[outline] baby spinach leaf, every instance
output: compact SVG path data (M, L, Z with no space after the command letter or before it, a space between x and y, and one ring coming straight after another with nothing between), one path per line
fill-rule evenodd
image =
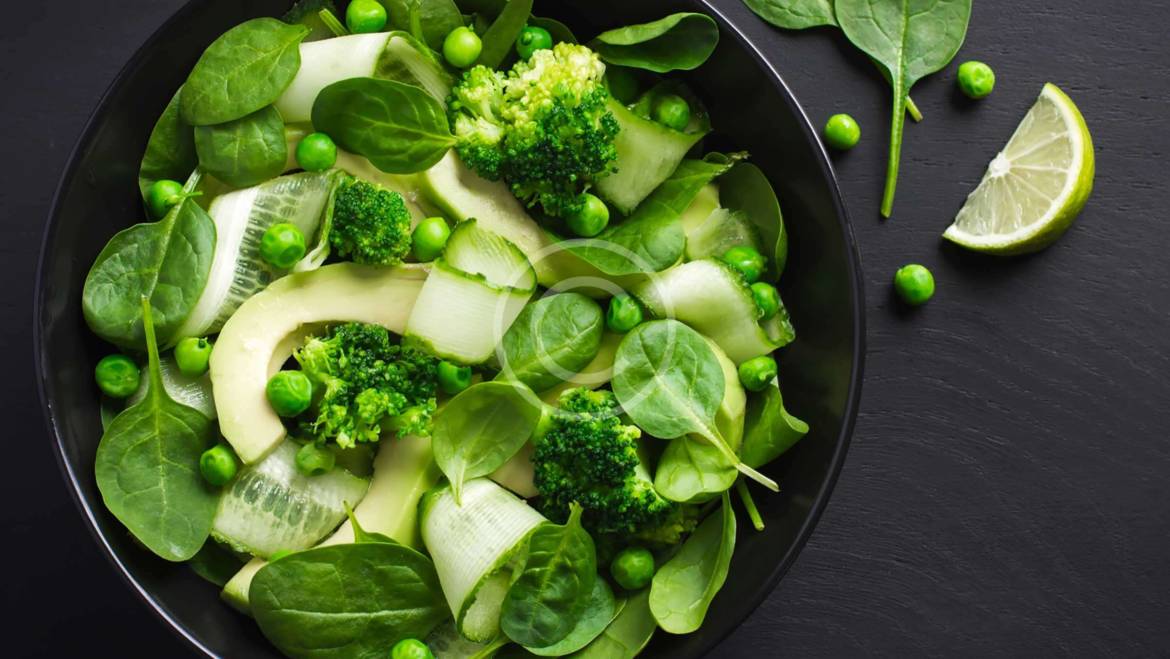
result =
M303 25L290 25L274 18L257 18L238 25L215 40L200 57L182 89L181 98L181 111L184 121L195 126L220 124L246 116L274 103L291 83L300 68L300 43L311 31Z
M431 559L405 546L385 543L366 543L327 546L296 553L266 565L255 576L249 589L249 601L253 615L265 636L286 655L298 659L339 659L353 657L382 657L398 641L407 638L423 638L450 615Z
M744 439L741 451L741 457L746 464L755 468L761 467L771 462L786 452L810 431L808 424L786 412L777 382L773 382L761 392L749 396L746 414Z
M719 42L719 29L714 20L705 14L693 13L678 13L650 23L619 28L602 33L589 44L607 63L643 69L659 73L665 73L678 70L692 70L698 68L711 56Z
M747 154L734 154L730 156L712 154L703 160L689 159L682 162L674 173L640 205L629 218L608 228L596 238L574 242L568 250L609 276L617 276L660 271L676 263L685 251L685 234L678 220L704 186L727 171Z
M601 635L579 652L570 655L576 659L634 659L648 644L658 627L649 607L649 596L650 590L646 588L630 596L617 615Z
M738 164L719 179L720 202L727 209L744 213L756 228L767 250L769 279L776 281L783 272L788 258L788 238L778 198L767 176L754 164L744 162Z
M449 481L456 501L460 501L463 484L468 480L488 475L503 466L531 437L541 417L541 410L534 395L524 385L505 382L485 382L470 387L453 398L435 415L432 439L436 462Z
M597 574L596 550L592 539L579 523L583 510L579 505L573 504L568 522L563 526L547 523L538 527L530 536L525 564L503 600L500 623L501 629L511 640L527 647L546 647L563 641L573 630L585 606L590 600Z
M498 378L521 382L537 392L543 392L569 379L584 369L596 356L600 348L604 325L604 315L598 303L580 293L562 293L543 298L527 306L503 337L499 356L502 370Z
M912 87L918 80L945 67L953 58L964 41L971 12L971 0L836 0L835 6L838 23L851 42L881 65L887 72L893 88L893 110L887 178L881 211L884 217L891 216L897 183L907 98Z
M161 221L136 225L116 234L99 254L87 276L83 291L83 313L90 328L100 337L123 348L140 350L145 348L141 297L149 297L158 334L164 344L170 342L199 299L207 280L214 254L216 235L214 222L196 202L188 198L177 204ZM199 178L195 174L185 188L189 194L194 188Z
M409 174L425 170L439 162L456 141L451 134L444 105L421 88L395 81L366 78L353 78L329 85L319 93L312 110L312 122L316 130L329 134L341 148L366 157L380 170L394 174Z
M513 50L519 35L530 19L533 4L533 0L509 0L484 34L482 39L483 45L482 53L476 63L491 68L498 68Z
M725 582L736 539L736 524L728 493L724 492L720 515L710 515L686 541L679 552L658 570L652 581L649 593L649 608L661 628L671 634L685 634L699 630L711 602Z
M187 563L196 574L211 583L221 588L244 566L245 562L225 546L213 540L209 539L199 551Z
M586 603L571 632L559 642L549 646L539 648L531 647L525 649L533 655L556 657L568 655L583 648L600 635L612 621L617 613L616 601L611 588L603 578L596 578L589 598Z
M250 187L279 176L284 170L288 157L288 151L283 122L279 113L274 107L269 106L254 113L232 121L211 126L199 126L194 129L195 143L200 165L203 170L232 187L241 188Z
M729 489L735 482L738 476L736 468L722 453L709 442L689 436L683 436L670 441L659 460L655 474L654 487L662 496L673 501L688 503L702 503L710 500Z
M554 44L561 43L577 44L578 40L570 28L563 23L554 19L534 16L530 19L529 24L536 27L540 27L548 31L552 37Z
M836 22L832 0L744 0L745 4L754 12L766 21L778 27L789 29L802 29L824 25L835 26Z
M199 470L200 456L213 440L212 423L202 413L173 401L165 391L161 373L158 347L149 300L142 296L140 302L149 359L148 373L149 387L146 397L114 418L100 440L95 457L96 481L106 507L145 546L163 559L176 562L189 560L202 549L209 536L219 497L203 479Z
M380 0L388 11L389 24L396 29L410 31L412 22L411 15L413 8L421 33L419 38L435 51L441 51L444 40L451 31L464 25L462 15L454 0Z
M145 200L148 190L155 181L165 179L182 181L188 178L198 165L198 158L195 148L193 128L183 120L179 111L181 88L172 98L153 128L140 166L139 177L140 192Z

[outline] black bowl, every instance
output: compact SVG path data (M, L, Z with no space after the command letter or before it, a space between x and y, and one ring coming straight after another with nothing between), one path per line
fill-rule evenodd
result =
M743 519L729 577L699 632L678 638L659 632L649 649L648 656L693 657L702 655L739 625L776 585L809 536L828 499L845 456L859 399L864 351L864 305L859 259L829 161L802 109L765 57L711 5L701 0L583 0L578 3L548 0L537 3L537 12L562 17L580 33L658 18L676 10L702 11L717 17L725 38L709 63L687 79L709 104L718 133L711 146L747 148L778 189L791 237L792 255L781 287L800 337L781 357L782 384L789 409L812 424L811 434L766 472L783 485L782 494L756 497L768 528L759 534ZM137 167L152 125L205 46L229 27L255 16L282 14L290 0L193 0L165 24L134 56L110 88L86 128L58 190L43 246L37 293L35 349L41 393L65 477L99 543L132 588L185 639L209 656L278 657L252 621L219 602L217 590L183 566L166 563L140 548L102 505L91 467L101 432L92 368L109 350L86 329L81 313L81 288L88 268L110 235L142 218L136 183ZM590 8L577 15L574 4Z

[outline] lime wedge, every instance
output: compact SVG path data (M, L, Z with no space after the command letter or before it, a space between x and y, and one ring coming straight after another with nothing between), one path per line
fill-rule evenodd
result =
M1008 255L1038 251L1050 245L1068 229L1089 198L1094 182L1095 160L1091 136L1082 115L1071 99L1055 85L1048 83L1005 147L993 160L979 185L970 195L951 226L944 232L944 238L961 246L979 252Z

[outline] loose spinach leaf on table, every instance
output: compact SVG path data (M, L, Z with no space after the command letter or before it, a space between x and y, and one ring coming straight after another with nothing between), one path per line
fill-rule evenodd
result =
M398 30L411 31L412 17L412 8L422 33L420 37L429 47L437 51L441 51L445 38L450 32L463 25L463 17L456 3L451 0L379 0L387 8L389 25Z
M142 401L127 408L112 421L100 440L95 457L96 482L106 507L145 546L163 559L175 562L189 560L201 550L208 539L218 502L218 495L202 478L199 468L200 456L213 442L212 422L200 412L175 402L166 393L162 379L158 347L149 300L140 298L149 361L147 395Z
M279 176L284 170L288 157L288 150L283 122L279 112L271 105L254 113L232 121L211 126L199 126L194 129L196 149L200 166L205 172L236 188L250 187Z
M665 73L678 70L693 70L704 64L717 47L719 40L719 29L714 20L705 14L693 13L678 13L650 23L619 28L604 32L588 44L607 63Z
M468 480L488 475L503 466L531 437L541 417L541 411L534 394L523 385L509 382L485 382L473 386L454 397L435 415L432 441L436 462L449 481L456 501L460 501L463 484Z
M547 523L538 527L530 536L525 564L506 594L501 611L500 625L503 632L513 641L527 647L546 647L562 641L572 632L585 605L590 599L597 576L596 550L592 539L579 523L583 510L579 505L573 504L568 522L563 526Z
M711 154L702 160L691 159L683 161L672 175L638 206L630 217L612 226L593 239L576 241L568 248L572 253L607 275L618 276L661 271L677 262L685 249L685 234L678 220L704 186L727 171L747 154Z
M251 611L264 635L286 655L299 659L339 659L343 657L383 657L394 644L405 638L423 638L450 615L433 564L429 558L405 546L385 543L364 543L329 546L296 553L266 565L254 577L249 592Z
M501 370L498 379L521 382L537 393L541 393L567 380L584 369L596 356L600 348L605 322L603 313L596 301L578 293L562 293L543 298L525 308L503 337L499 354Z
M785 409L778 383L774 381L761 392L753 394L749 397L746 414L744 439L741 451L741 457L746 464L755 468L761 467L771 462L786 452L810 431L808 424L792 415Z
M519 35L530 19L532 10L533 0L509 0L484 34L482 39L483 45L482 53L476 63L491 68L498 68L513 50Z
M614 595L612 590L604 579L596 578L592 591L580 615L576 620L572 631L559 642L549 646L524 648L533 655L556 657L565 656L582 649L605 631L606 627L611 623L618 612Z
M238 25L221 36L208 47L196 64L181 91L181 112L184 120L194 126L218 124L241 118L274 103L291 83L300 68L300 43L311 31L303 25L290 25L274 18L257 18Z
M835 6L838 23L851 42L881 65L888 72L893 90L893 110L887 178L881 209L883 216L889 217L892 212L898 174L907 99L911 88L920 79L943 68L952 60L964 41L971 11L971 0L836 0Z
M347 150L366 157L381 171L394 174L409 174L425 170L438 163L455 143L443 104L421 88L395 81L366 78L353 78L335 83L322 90L314 102L312 120L315 129L330 135L338 145Z
M172 98L153 128L140 166L139 177L140 192L145 200L149 189L156 180L166 179L182 181L187 179L198 165L198 158L195 147L193 128L182 119L179 109L181 88Z
M649 607L659 626L671 634L686 634L698 630L702 624L711 602L725 582L736 539L736 524L728 493L724 493L720 514L709 516L684 543L680 551L657 571L653 578L649 593Z
M165 345L175 339L175 333L197 303L208 278L216 244L215 222L189 196L179 203L161 221L136 225L116 234L99 254L86 278L82 299L84 316L89 327L100 337L123 348L141 350L146 347L143 327L142 296L149 297L159 340ZM185 188L189 194L198 180L195 174Z
M754 164L744 162L738 164L719 179L720 203L727 209L744 213L756 228L765 247L768 258L768 278L775 282L782 275L788 258L788 239L778 198L767 176Z
M629 597L616 616L603 633L582 650L572 655L576 659L634 659L647 645L658 627L649 607L649 588L645 588Z

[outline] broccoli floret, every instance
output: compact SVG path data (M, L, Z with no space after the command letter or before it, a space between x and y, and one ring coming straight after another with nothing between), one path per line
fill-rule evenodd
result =
M310 338L294 355L302 369L313 382L319 401L300 421L301 432L321 443L333 442L346 449L360 442L377 442L385 430L399 435L428 434L431 416L435 408L437 360L421 350L395 343L387 329L376 325L350 323L330 329L325 336Z
M506 74L480 66L468 71L453 91L448 105L461 159L484 178L508 181L515 196L530 205L540 204L545 212L554 217L566 217L582 209L582 195L595 180L611 172L617 153L614 141L620 129L614 116L607 108L609 93L603 81L605 66L596 53L584 46L561 43L553 49L540 50L528 60L522 61Z
M409 252L411 243L411 217L404 198L398 193L359 179L352 179L343 183L336 197L332 225L329 236L330 244L336 255L357 263L377 265L398 265Z
M667 521L676 506L655 491L648 472L638 456L638 443L641 437L641 429L621 423L619 404L611 391L591 391L581 387L564 393L544 432L536 441L534 482L540 495L538 507L551 519L561 522L568 517L570 504L577 502L585 509L583 524L593 532L632 534L656 528Z

